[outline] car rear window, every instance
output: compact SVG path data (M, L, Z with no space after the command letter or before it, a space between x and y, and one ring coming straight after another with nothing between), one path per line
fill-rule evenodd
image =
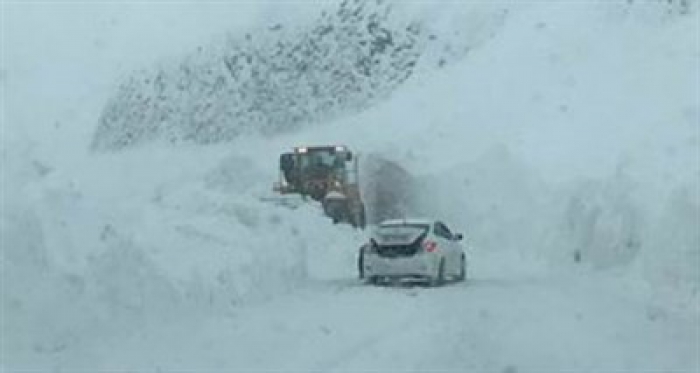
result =
M404 244L413 242L420 236L424 234L428 231L429 227L428 225L418 224L404 224L400 225L388 225L379 227L376 233L377 241L382 244Z

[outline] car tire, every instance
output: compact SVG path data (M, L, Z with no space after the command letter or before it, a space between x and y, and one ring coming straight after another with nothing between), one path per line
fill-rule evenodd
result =
M379 277L377 276L370 276L367 280L366 282L371 285L377 285L379 282Z
M432 278L431 281L430 285L434 287L440 286L444 285L445 281L445 262L444 258L442 258L439 265L438 270L436 277Z
M462 282L466 280L466 260L464 255L462 255L460 261L460 273L457 278L458 283L459 282Z
M366 210L364 204L361 204L360 214L359 219L359 223L358 221L359 228L364 230L366 227Z
M364 252L365 251L361 250L358 259L358 275L360 280L362 280L365 278L364 269Z

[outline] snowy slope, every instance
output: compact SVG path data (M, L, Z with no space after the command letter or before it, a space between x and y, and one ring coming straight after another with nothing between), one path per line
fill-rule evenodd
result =
M122 80L103 108L91 147L97 151L115 151L155 141L206 144L225 142L252 134L288 133L310 125L317 125L370 108L385 100L416 73L455 62L490 37L502 23L507 13L502 7L474 5L460 7L461 21L467 21L470 27L437 28L432 25L452 22L435 22L446 15L432 14L433 19L426 19L426 7L406 6L377 0L347 1L319 4L316 17L304 22L289 23L266 19L267 27L251 28L245 35L233 34L184 56L143 71L137 71Z
M699 208L698 122L698 15L652 3L503 3L468 7L458 3L397 6L396 14L421 19L446 44L473 48L427 51L421 71L377 107L328 123L277 136L253 135L215 146L201 147L149 144L138 149L107 155L87 152L95 122L120 75L159 58L172 59L229 31L257 27L255 15L303 23L315 13L309 6L288 13L269 5L245 7L219 2L201 9L203 22L173 30L168 23L191 22L191 6L133 5L129 8L57 5L50 9L16 3L7 5L2 85L4 91L2 237L2 367L10 371L22 369L243 370L285 369L326 371L443 369L456 371L645 370L694 371L698 369ZM472 281L442 289L364 287L354 280L354 254L365 234L330 224L313 205L291 210L263 202L274 179L277 154L297 143L345 143L363 153L391 160L412 174L416 212L442 217L468 236ZM168 14L156 30L148 14ZM46 45L54 47L53 60L45 59ZM130 44L138 34L147 41ZM572 261L578 251L583 263Z

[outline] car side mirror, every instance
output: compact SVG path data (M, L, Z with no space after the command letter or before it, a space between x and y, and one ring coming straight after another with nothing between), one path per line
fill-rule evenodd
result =
M352 152L348 151L346 154L346 161L352 161L353 157L353 156Z
M456 233L458 234L454 234L453 238L455 241L459 241L463 240L463 235L460 233Z

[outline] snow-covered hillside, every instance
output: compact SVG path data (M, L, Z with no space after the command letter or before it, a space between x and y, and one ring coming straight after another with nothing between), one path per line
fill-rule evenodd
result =
M318 16L305 22L283 23L268 19L266 27L253 28L243 35L230 34L223 40L197 48L195 52L147 70L135 72L121 82L101 113L92 146L97 151L117 150L157 140L173 143L192 143L207 144L223 142L255 133L270 134L294 131L302 127L330 121L340 116L356 113L383 101L419 70L443 67L459 59L490 37L503 22L508 10L501 6L465 6L460 22L476 19L465 31L463 27L439 28L425 18L424 7L402 7L397 10L395 4L374 0L346 1L324 4L318 11Z
M700 368L700 139L700 47L697 3L691 1L395 3L331 2L320 4L241 3L47 4L3 3L2 130L2 301L0 370L299 370L303 371L424 370L531 372L547 370L696 371ZM223 123L240 116L202 108L200 98L223 107L231 96L200 93L201 87L150 93L177 108L176 115L153 120L160 112L135 110L133 96L123 96L124 82L175 66L209 64L233 40L246 40L245 33L265 33L266 43L251 42L253 50L269 54L278 32L290 48L318 24L335 18L320 12L347 6L375 15L400 40L407 25L420 25L420 40L410 57L393 55L403 64L416 59L414 69L397 81L393 68L378 68L356 96L344 94L346 80L333 80L324 68L304 77L300 91L318 83L353 102L324 111L321 102L280 86L269 92L274 115L248 119L265 127L214 140L168 142L171 127L186 140L189 123ZM400 204L407 213L440 217L468 237L471 281L439 289L364 287L355 278L355 251L367 234L330 223L313 204L292 209L265 202L276 175L277 154L299 144L344 143L370 159L400 168ZM360 28L358 39L335 36L340 56L350 53L370 30ZM314 107L312 116L291 117L283 102L290 100ZM131 113L105 125L105 114L118 102ZM133 129L150 133L133 144L121 141ZM290 128L272 131L288 115ZM252 103L243 99L236 108L248 109ZM364 176L386 174L368 169Z

